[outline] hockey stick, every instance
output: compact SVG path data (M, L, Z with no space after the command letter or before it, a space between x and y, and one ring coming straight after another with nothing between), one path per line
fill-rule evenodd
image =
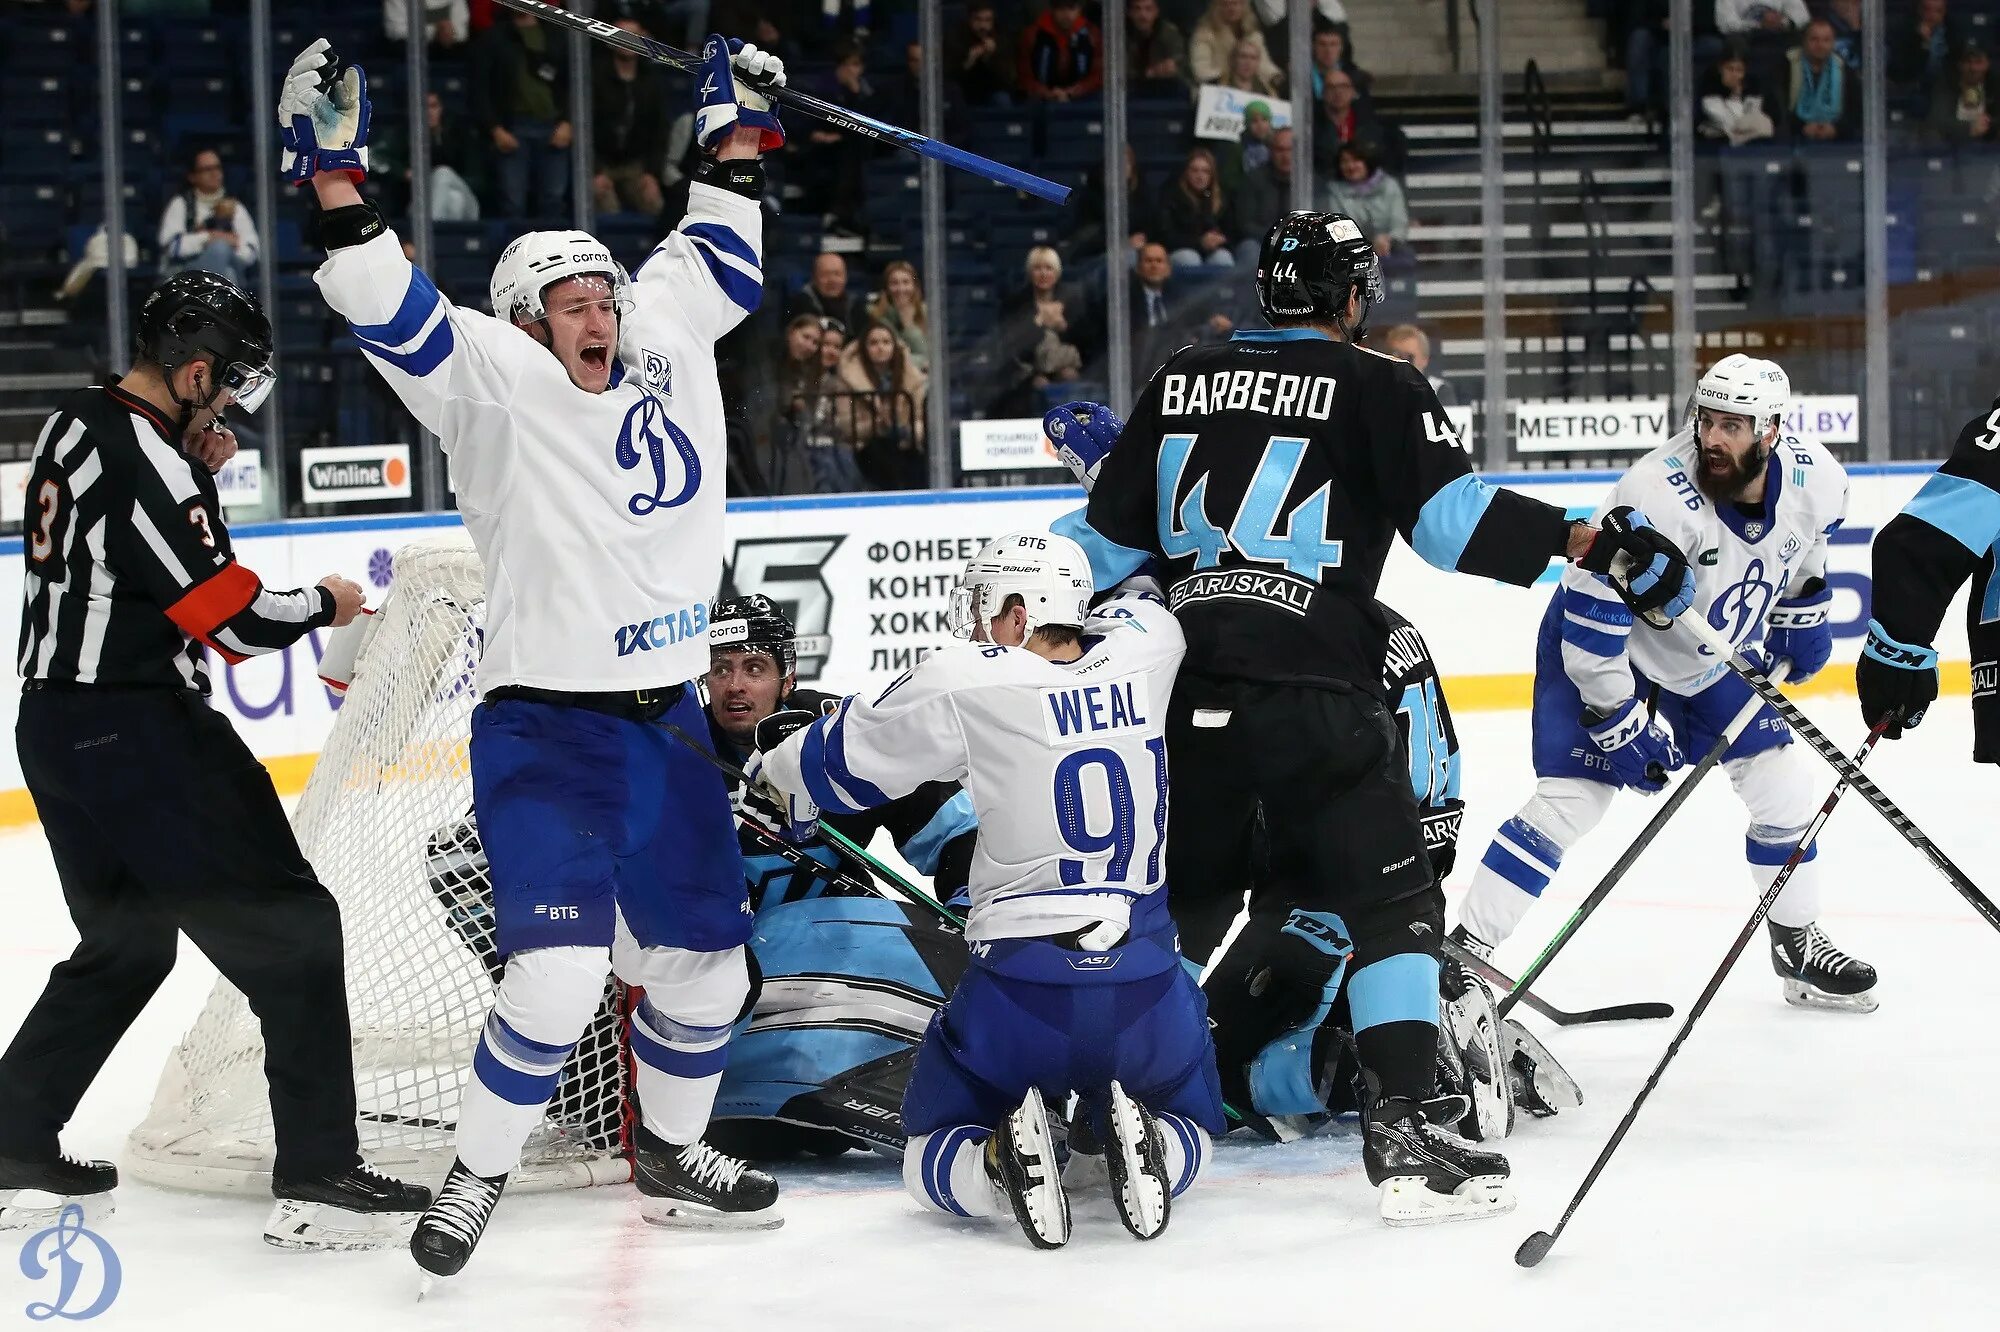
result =
M930 895L917 888L822 819L814 821L816 829L842 850L846 851L893 887L930 908L946 921L962 929L965 921ZM744 771L701 744L674 723L661 721L661 727L706 760L720 772L750 790ZM824 871L828 868L817 861L810 861L818 870Z
M843 107L789 87L780 87L771 94L772 101L826 122L842 130L905 150L1056 204L1065 203L1072 191L1069 187ZM540 0L497 0L502 5L548 23L580 33L625 52L683 72L693 73L703 64L699 56Z
M1693 637L1746 681L1839 774L1853 784L1854 788L1904 839L1925 856L1990 926L2000 931L2000 908L1871 780L1757 668L1699 616L1683 614L1676 622L1685 626Z
M1503 1018L1525 997L1525 992L1541 977L1556 956L1627 873L1710 770L1719 764L1725 753L1765 705L1761 698L1753 698L1737 713L1714 744L1605 875L1496 1007L1496 1016ZM1773 683L1782 684L1789 663L1781 662Z
M1671 1017L1675 1011L1671 1005L1656 1002L1619 1005L1572 1012L1556 1008L1534 994L1524 992L1520 998L1533 1011L1559 1026L1570 1026L1629 1020L1654 1020ZM1514 980L1492 964L1448 937L1441 945L1442 952L1500 989L1512 991L1518 988Z
M1850 784L1861 785L1845 770L1771 885L1763 893L1749 919L1694 1004L1685 1021L1585 1177L1553 1231L1537 1231L1521 1243L1514 1258L1519 1266L1534 1267L1543 1260L1568 1224L1580 1204L1635 1121L1648 1096L1658 1084L1666 1068L1708 1006L1799 864L1803 863L1817 835ZM1857 777L1862 764L1887 727L1887 719L1875 727L1851 760L1841 756Z

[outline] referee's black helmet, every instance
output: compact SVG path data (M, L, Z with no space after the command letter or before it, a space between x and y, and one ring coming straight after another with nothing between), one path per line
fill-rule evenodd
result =
M147 296L135 324L135 350L139 359L159 365L169 374L199 354L212 358L217 386L231 391L236 403L253 413L266 397L276 376L272 368L273 338L271 325L255 297L224 276L201 270L187 270L168 279Z
M1365 337L1369 309L1382 299L1383 289L1379 259L1359 225L1351 218L1338 212L1294 211L1278 219L1264 240L1256 276L1256 293L1261 310L1271 322L1331 322L1351 341ZM1350 293L1360 294L1360 312L1353 329L1346 324Z

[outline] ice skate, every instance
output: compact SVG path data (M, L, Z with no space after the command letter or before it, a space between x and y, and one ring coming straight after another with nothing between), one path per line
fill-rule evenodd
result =
M1508 1184L1509 1165L1501 1154L1482 1151L1440 1125L1464 1115L1464 1097L1445 1097L1423 1102L1405 1098L1381 1099L1372 1074L1364 1074L1363 1117L1365 1129L1364 1160L1369 1180L1380 1189L1379 1208L1385 1223L1396 1226L1423 1225L1498 1215L1512 1210L1517 1202Z
M1507 1137L1514 1124L1514 1097L1511 1080L1507 1075L1507 1051L1491 992L1484 981L1447 957L1440 966L1441 1035L1452 1048L1462 1072L1461 1088L1470 1101L1470 1112L1456 1125L1465 1136L1477 1142Z
M411 1235L410 1248L413 1258L426 1274L424 1289L428 1289L432 1277L454 1277L463 1269L475 1249L505 1187L508 1176L481 1177L456 1160L435 1201L424 1214Z
M1144 1241L1158 1236L1169 1223L1172 1199L1171 1182L1167 1177L1164 1140L1159 1122L1147 1108L1131 1099L1116 1080L1109 1088L1109 1150L1105 1157L1110 1176L1112 1196L1123 1224L1136 1237Z
M1873 967L1850 956L1835 947L1816 923L1796 928L1769 923L1773 968L1783 980L1787 1003L1803 1008L1864 1013L1875 1011L1880 1005L1873 995L1878 975Z
M773 1177L700 1141L682 1147L670 1144L641 1128L635 1172L642 1218L652 1225L692 1229L769 1229L783 1225L783 1217L777 1208L779 1188Z
M264 1229L266 1243L285 1249L346 1251L379 1249L398 1242L433 1199L428 1189L389 1177L362 1163L333 1174L301 1179L273 1178L272 1189L277 1201Z
M1502 1019L1502 1037L1506 1060L1506 1070L1515 1105L1536 1117L1549 1117L1561 1110L1581 1106L1583 1099L1580 1087L1534 1034L1517 1020Z
M0 1157L0 1229L45 1228L55 1224L67 1206L82 1207L87 1226L113 1215L115 1208L113 1193L119 1180L115 1164L102 1160L82 1161L60 1155L44 1162Z
M1020 1106L1006 1117L986 1144L986 1170L998 1194L1004 1198L1028 1239L1038 1248L1060 1248L1070 1237L1071 1220L1068 1202L1058 1170L1047 1112L1039 1089L1030 1089Z

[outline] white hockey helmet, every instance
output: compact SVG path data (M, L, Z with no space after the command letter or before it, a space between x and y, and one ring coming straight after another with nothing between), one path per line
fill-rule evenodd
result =
M622 313L628 308L628 275L603 242L580 230L531 232L515 239L504 249L497 262L490 281L489 295L494 314L505 321L540 320L546 316L543 294L550 285L567 278L587 274L603 275L610 283L616 308Z
M1699 379L1694 396L1692 417L1696 418L1700 408L1753 418L1760 431L1782 417L1791 404L1791 391L1788 374L1774 361L1734 353L1718 361Z
M967 564L952 594L949 625L955 636L967 639L1000 614L1009 596L1020 595L1027 613L1026 634L1030 636L1045 625L1080 627L1085 620L1094 589L1089 562L1080 546L1072 539L1043 530L1008 534L991 541Z

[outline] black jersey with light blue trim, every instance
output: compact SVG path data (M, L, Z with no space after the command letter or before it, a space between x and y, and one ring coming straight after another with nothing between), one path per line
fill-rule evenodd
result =
M1932 644L1953 597L1969 576L1979 575L1968 604L1968 623L1976 660L1980 658L1978 638L2000 632L2000 601L1992 577L1994 544L2000 540L2000 398L1989 413L1965 423L1948 458L1874 540L1872 615L1894 639L1907 644Z
M1079 535L1100 588L1118 582L1148 557L1160 558L1169 604L1184 625L1189 645L1184 671L1383 694L1382 668L1389 627L1374 598L1390 542L1398 532L1433 566L1529 586L1564 549L1570 527L1563 510L1477 479L1428 380L1409 363L1331 339L1311 329L1242 331L1226 342L1183 349L1154 375L1098 476Z

